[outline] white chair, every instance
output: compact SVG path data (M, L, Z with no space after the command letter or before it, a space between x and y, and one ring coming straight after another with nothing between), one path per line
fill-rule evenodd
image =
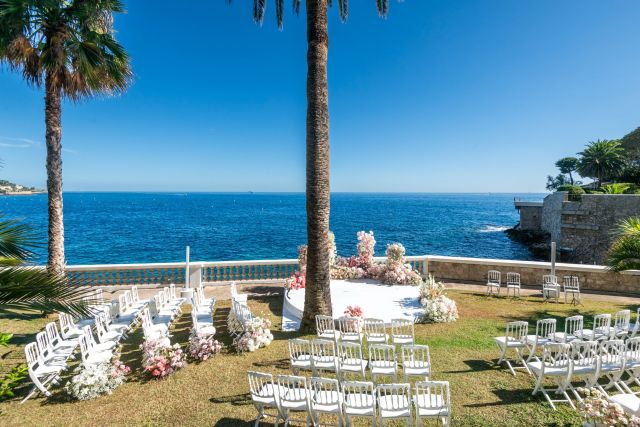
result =
M582 339L582 331L584 328L584 320L583 316L579 315L576 315L565 318L564 332L555 332L553 339L555 342L566 343L570 343L573 341Z
M360 343L362 340L362 319L357 317L344 316L337 319L339 332L339 336L341 341L346 342L355 342Z
M302 369L311 371L313 369L312 362L312 348L310 340L298 339L291 339L288 341L289 355L291 368L293 373L297 375L300 371Z
M611 334L611 314L600 314L595 316L594 315L593 325L593 329L583 329L581 332L582 339L592 341L599 341L604 340L609 338Z
M633 338L637 336L640 332L640 308L638 308L637 311L636 320L635 324L631 327L630 328L630 338Z
M178 296L177 292L177 288L175 284L172 282L169 286L170 296L170 300L176 302L177 302L181 305L186 303L187 302L186 298L180 297Z
M392 419L404 419L410 425L412 425L412 415L411 406L410 385L405 383L403 384L381 384L376 387L376 392L377 396L380 420L383 427L386 425L386 421Z
M383 376L391 376L396 383L397 379L397 368L398 368L395 350L395 346L383 344L373 344L369 346L369 368L371 372L373 381L375 384L378 377Z
M55 322L50 322L45 326L45 330L48 338L51 345L54 350L59 349L66 353L72 354L79 345L79 338L74 338L69 340L65 340L59 333L57 326Z
M534 356L535 358L537 348L553 341L556 330L556 326L557 324L556 319L541 319L536 322L536 330L535 335L527 335L526 340L527 347L529 352L529 356L526 360L528 363Z
M343 426L343 409L342 407L343 401L338 380L336 379L313 377L310 381L310 399L311 413L314 425L319 426L328 424L321 422L321 414L332 414L336 416L338 421L337 426Z
M640 417L640 398L633 394L619 394L609 397L610 401L617 404L621 406L624 411L627 415L632 416Z
M165 308L170 309L178 315L182 313L181 307L185 300L181 298L176 298L170 287L164 287L163 290L164 296L164 300ZM174 287L175 289L175 284Z
M524 369L530 374L526 365L523 354L523 350L527 348L526 339L527 341L528 327L528 322L524 321L507 322L505 336L495 337L494 340L500 351L500 356L497 363L500 364L505 362L513 375L516 375L515 369ZM519 367L514 367L508 357L508 353L510 350L516 353L517 358L514 362L518 361L523 365Z
M311 341L311 366L313 375L317 376L320 371L331 371L337 373L338 365L338 358L336 352L335 342L331 340L321 339L315 339Z
M334 320L331 316L321 315L316 315L315 319L316 321L316 332L318 337L331 340L338 341L339 333L336 329Z
M82 330L75 325L71 316L65 313L60 312L59 315L60 332L62 337L66 340L79 340L79 338L82 334Z
M401 347L402 365L404 377L404 381L408 383L410 376L415 376L423 378L427 381L430 379L431 373L431 364L429 347L426 345L414 345L405 345Z
M415 391L413 399L416 410L416 422L417 426L422 426L424 418L434 418L441 421L444 426L450 425L451 409L450 389L449 382L445 381L418 381L415 385Z
M113 342L100 343L95 340L92 330L91 326L86 326L82 328L83 332L83 336L85 337L90 348L92 352L102 352L113 353L116 346Z
M344 415L347 425L350 426L353 417L370 417L372 426L376 426L376 414L377 410L376 405L376 394L373 382L357 381L344 381L342 384Z
M506 288L507 298L509 295L510 291L512 291L514 297L516 297L516 292L518 297L520 297L521 283L521 277L519 273L512 272L508 272L506 279Z
M571 303L575 305L580 303L580 289L579 280L577 276L563 276L563 288L565 303L567 303L568 297L570 294L571 298Z
M409 319L391 319L391 343L394 345L399 345L414 344L414 321Z
M536 384L532 394L536 395L540 390L554 411L556 408L555 403L562 402L568 403L574 409L576 409L567 392L571 373L571 357L569 344L548 342L544 344L542 359L527 363L528 368L533 374L536 379ZM556 389L547 389L542 385L545 378L552 378L556 384ZM548 392L554 392L556 395L565 397L563 399L551 399Z
M488 296L496 292L498 296L500 295L501 283L501 272L494 270L489 270L487 274L487 288L486 293Z
M366 378L366 368L368 363L366 359L363 358L361 344L348 342L338 342L338 377L343 382L345 378L345 374L350 373L359 373L364 381Z
M640 386L640 337L635 337L627 340L627 346L625 354L625 370L628 374L628 378L621 385L625 388L628 393L640 394L640 392L633 393L629 386L633 384Z
M248 294L239 294L237 291L236 283L233 281L230 285L230 290L231 298L236 301L246 305L248 300Z
M144 308L141 313L141 320L144 336L146 340L155 340L164 338L169 336L169 328L168 324L162 323L153 323L151 317L150 313L149 308Z
M137 310L139 310L145 307L149 302L149 300L144 300L140 299L138 291L138 287L137 285L133 285L130 290L130 299L129 306L136 309Z
M198 333L204 335L215 335L217 329L213 326L213 322L202 321L198 318L198 314L193 310L191 312L192 317L193 329Z
M603 377L609 382L603 386L596 383L597 388L604 393L607 394L605 390L614 387L620 392L624 394L625 390L621 385L621 378L625 371L625 359L626 347L623 340L606 340L601 342L599 349L600 366L598 372L599 379Z
M590 388L594 386L597 382L599 365L600 361L598 354L599 343L595 341L583 341L575 340L570 343L571 375L567 383L568 387L580 403L583 399L574 387L572 383L582 379L585 387Z
M80 346L82 361L85 366L103 363L110 362L113 355L110 351L105 350L101 351L94 348L88 336L83 334L80 338ZM84 327L89 329L89 326ZM91 334L90 329L88 334Z
M292 421L291 417L291 412L307 412L306 423L307 426L311 425L312 421L309 391L307 386L306 377L283 375L278 375L277 382L279 393L279 403L286 427Z
M561 286L559 285L557 280L557 276L553 275L543 275L542 283L542 287L543 299L546 301L554 298L556 303L558 302L561 290Z
M278 426L280 418L284 418L280 412L278 400L280 394L273 380L272 374L250 371L247 374L252 402L258 413L255 423L255 427L258 427L261 420L266 417L274 417L274 425ZM270 409L274 410L273 415L266 411Z
M625 339L630 331L630 323L631 311L627 309L618 311L615 315L613 325L610 336L611 339Z
M38 348L39 353L42 361L47 364L60 364L65 365L70 356L72 352L67 349L54 349L51 345L48 338L46 331L42 331L36 334L36 341Z
M118 296L118 318L122 322L127 322L130 324L136 323L140 312L140 310L132 306L132 302L131 291L127 290Z
M31 397L31 396L38 391L48 397L52 395L48 390L48 385L51 383L57 383L62 370L66 368L66 365L62 364L48 364L43 361L39 352L37 344L33 342L25 345L25 353L29 376L34 385L34 386L27 395L21 402L22 404Z
M367 344L387 344L389 337L386 331L385 323L382 319L368 318L363 319L363 328Z
M121 340L124 335L116 330L110 330L106 321L104 312L96 316L95 325L99 343L113 343L115 347Z

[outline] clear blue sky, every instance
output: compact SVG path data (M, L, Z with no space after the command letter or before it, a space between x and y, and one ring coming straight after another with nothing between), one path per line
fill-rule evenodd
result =
M640 125L640 2L633 0L509 0L447 1L407 0L403 3L392 2L387 20L378 19L373 1L351 1L349 23L340 23L335 6L330 13L329 83L332 191L543 192L546 174L554 173L554 160L578 152L588 140L619 137ZM305 19L293 16L287 3L284 32L277 31L271 0L263 27L252 24L250 1L237 0L229 7L224 0L189 1L127 0L128 14L115 17L119 39L132 56L135 81L126 95L63 105L64 190L223 191L304 191L306 42ZM0 74L0 156L5 164L0 176L28 185L45 186L43 92L27 86L17 74L5 69Z

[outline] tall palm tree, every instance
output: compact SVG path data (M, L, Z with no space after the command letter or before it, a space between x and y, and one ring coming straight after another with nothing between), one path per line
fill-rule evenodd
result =
M301 326L301 331L313 331L315 327L315 316L319 314L332 315L330 287L329 222L330 212L329 138L328 85L327 81L328 35L327 8L332 5L332 0L306 0L307 36L307 106L306 129L306 191L307 237L308 246L304 311ZM267 4L267 0L253 0L253 18L256 23L262 24ZM284 12L284 0L274 0L277 26L282 29ZM341 21L346 22L348 15L348 0L338 0L339 14ZM376 6L380 16L387 16L389 0L376 0ZM301 0L292 0L294 13L299 15Z
M46 160L48 200L48 270L61 276L64 272L64 243L61 140L61 102L63 97L73 100L124 91L127 87L132 75L128 56L113 34L113 14L123 12L123 6L119 0L0 0L0 61L8 64L12 69L21 71L25 80L30 84L39 87L44 83L45 90Z
M607 263L612 270L616 272L620 272L626 270L640 270L640 217L630 217L620 222L618 226L616 238L610 248L607 260Z
M598 140L588 144L584 151L577 153L581 156L576 170L584 177L596 178L598 189L602 186L603 180L617 176L621 171L625 164L624 151L619 140Z

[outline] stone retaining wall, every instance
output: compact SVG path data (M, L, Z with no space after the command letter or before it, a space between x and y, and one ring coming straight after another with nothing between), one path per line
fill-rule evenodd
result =
M434 275L438 280L477 283L486 283L488 270L497 270L502 272L504 282L507 272L521 273L521 281L523 285L535 286L540 285L543 274L550 274L550 263L540 262L501 260L472 258L444 257L428 256L427 272ZM579 277L581 288L585 290L622 293L636 296L640 294L640 271L635 271L616 274L609 272L606 267L600 266L557 263L556 268L556 274L561 282L564 275L573 275Z

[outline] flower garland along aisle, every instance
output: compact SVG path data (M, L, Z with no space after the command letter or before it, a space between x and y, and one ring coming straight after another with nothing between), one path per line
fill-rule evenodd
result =
M459 318L456 302L445 295L445 288L443 282L437 282L433 276L429 275L426 281L420 285L420 299L421 305L425 307L425 312L423 318L419 320L423 323L446 323L455 321Z
M579 388L578 392L586 397L578 406L578 411L583 421L583 426L600 427L619 426L640 427L640 418L633 416L627 415L619 404L608 401L607 396L595 388Z
M143 355L142 364L145 372L153 378L162 379L187 365L186 355L178 343L171 345L167 339L161 339L157 340L146 340L140 347L143 351Z
M271 324L270 320L259 317L254 317L247 322L246 329L244 333L234 338L233 345L238 353L253 352L260 348L270 345L273 340L273 336L270 330Z
M111 394L115 389L126 381L126 377L132 370L118 359L113 362L107 362L86 366L80 366L78 374L72 377L70 381L65 385L65 391L73 398L79 400L90 400L106 394Z

